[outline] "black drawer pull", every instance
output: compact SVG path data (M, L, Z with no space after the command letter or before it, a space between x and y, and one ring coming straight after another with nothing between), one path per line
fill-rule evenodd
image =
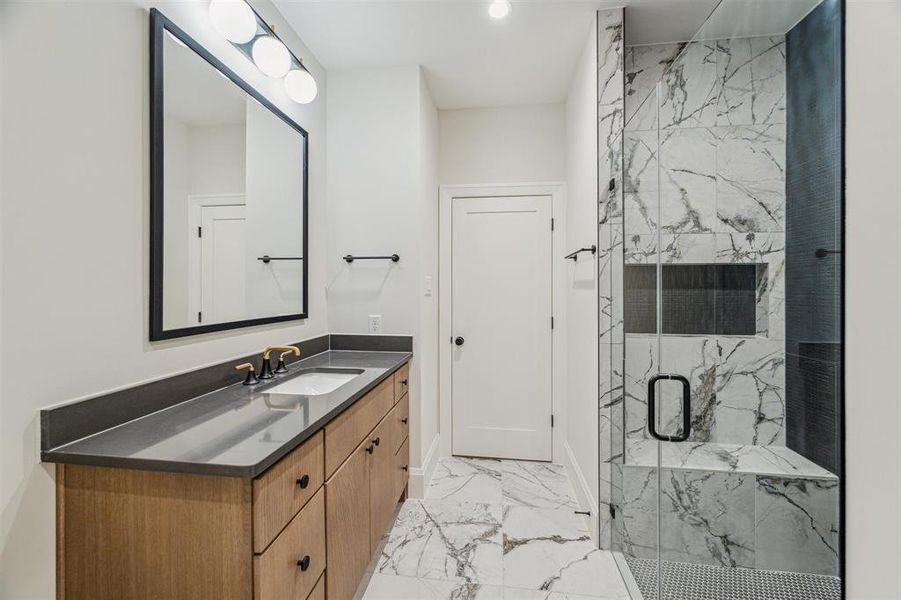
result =
M403 465L401 468L404 472L408 471L408 465Z
M309 483L309 475L304 474L301 478L297 479L297 484L301 489L305 489L308 487Z
M380 437L376 437L376 438L372 440L372 442L375 446L379 446L380 444Z
M301 560L297 561L297 566L300 567L301 571L305 571L309 568L311 559L309 555L305 555Z
M407 424L408 423L408 419L407 417L403 417L401 420L401 421L403 424Z
M408 379L403 379L402 381L401 379L401 384L406 386L407 384L408 386Z
M372 454L374 451L374 447L375 446L371 445L365 449L367 453Z

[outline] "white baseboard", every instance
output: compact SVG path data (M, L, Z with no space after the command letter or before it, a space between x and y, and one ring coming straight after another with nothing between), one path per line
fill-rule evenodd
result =
M570 447L567 441L564 440L563 444L564 450L564 466L570 474L570 478L573 483L574 490L577 502L581 510L586 510L590 512L590 515L586 517L587 523L593 542L597 545L599 544L598 535L599 530L598 525L598 504L597 500L592 493L587 480ZM597 473L593 476L597 477Z
M422 498L431 478L438 459L438 453L440 435L436 434L432 440L428 450L423 459L421 467L411 468L408 489L408 497L413 498Z

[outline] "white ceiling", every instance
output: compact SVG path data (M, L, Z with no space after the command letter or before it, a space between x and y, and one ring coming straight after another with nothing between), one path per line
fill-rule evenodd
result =
M486 12L491 0L273 0L279 9L327 71L412 65L422 65L435 102L442 109L550 103L564 102L597 8L626 7L626 43L632 45L690 40L719 0L512 0L514 11L505 20L492 20ZM820 0L723 0L730 5L730 14L739 14L749 36L757 26L767 28L784 22L788 28Z

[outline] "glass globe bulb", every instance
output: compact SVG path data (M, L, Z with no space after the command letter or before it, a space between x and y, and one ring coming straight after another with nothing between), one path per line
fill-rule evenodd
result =
M252 55L254 62L261 71L266 75L273 78L280 78L285 76L291 68L291 58L289 52L282 42L272 37L264 36L256 40L252 47Z
M212 0L209 6L209 15L214 26L221 35L233 43L242 44L249 42L257 32L257 21L252 9L242 0Z
M289 72L285 78L284 83L287 95L295 102L302 104L307 104L313 101L317 94L317 85L315 80L311 74L304 69L296 69Z
M512 6L508 0L494 0L489 7L489 15L495 19L501 19L509 15L512 10Z

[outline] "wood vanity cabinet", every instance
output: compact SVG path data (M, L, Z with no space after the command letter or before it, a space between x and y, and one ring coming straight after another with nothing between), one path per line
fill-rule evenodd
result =
M351 600L407 486L408 424L407 370L406 365L255 479L72 465L57 465L57 598L73 600L185 599L215 598L219 600Z

